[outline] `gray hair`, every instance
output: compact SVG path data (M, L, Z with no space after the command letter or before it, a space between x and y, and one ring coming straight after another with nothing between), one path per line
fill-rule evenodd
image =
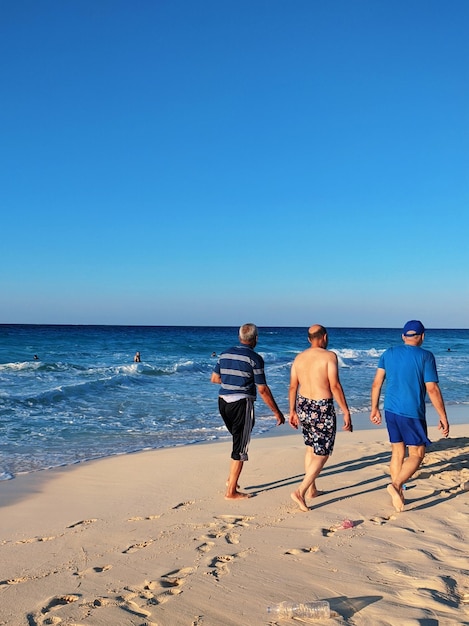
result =
M257 340L258 334L258 329L256 325L252 323L248 323L241 326L239 330L239 336L240 340L246 343L252 343Z

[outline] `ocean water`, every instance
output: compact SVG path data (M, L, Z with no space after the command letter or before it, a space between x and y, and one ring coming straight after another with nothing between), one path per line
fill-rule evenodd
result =
M220 439L229 437L218 414L217 404L218 386L210 383L210 374L217 358L211 355L237 343L237 327L161 327L0 325L0 480L7 480L18 474L123 453ZM329 328L329 347L338 354L341 380L352 413L369 412L370 388L380 354L388 347L401 343L400 329ZM424 347L433 351L437 360L441 387L446 404L469 404L469 330L427 330ZM296 354L308 347L305 328L261 327L257 351L265 358L267 380L281 409L287 414L290 366ZM276 422L260 398L256 404L255 435L273 428ZM357 416L353 423L356 429L369 427L367 416ZM136 350L141 351L142 363L133 363Z

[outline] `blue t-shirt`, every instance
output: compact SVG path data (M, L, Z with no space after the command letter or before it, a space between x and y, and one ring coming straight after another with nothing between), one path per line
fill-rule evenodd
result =
M242 344L231 348L222 353L213 371L221 376L221 384L220 395L226 395L239 394L248 397L256 398L256 385L266 385L266 380L264 370L264 359L250 347Z
M418 346L400 345L386 350L379 359L378 368L385 369L386 379L386 385L384 405L385 410L407 417L421 419L425 419L425 406L426 388L425 383L432 382L438 382L438 377L434 355L429 351Z

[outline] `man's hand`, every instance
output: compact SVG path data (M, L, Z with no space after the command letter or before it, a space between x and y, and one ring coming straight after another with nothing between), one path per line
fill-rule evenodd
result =
M378 408L377 409L373 409L370 414L370 421L376 425L380 425L382 421L381 414Z
M277 426L281 425L285 423L285 418L282 412L278 411L280 412L276 413Z
M449 424L447 419L445 420L440 419L438 427L439 430L441 430L444 437L447 438L449 434Z
M353 432L353 427L350 415L350 413L344 413L344 418L343 416L344 424L342 430Z
M292 411L290 414L289 419L289 423L292 428L297 429L298 429L299 419L297 414L296 411Z

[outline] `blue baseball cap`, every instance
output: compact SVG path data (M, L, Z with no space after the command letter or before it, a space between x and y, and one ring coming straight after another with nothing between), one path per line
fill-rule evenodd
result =
M422 335L425 331L423 324L418 320L409 320L404 326L403 331L403 335L408 337L416 335Z

